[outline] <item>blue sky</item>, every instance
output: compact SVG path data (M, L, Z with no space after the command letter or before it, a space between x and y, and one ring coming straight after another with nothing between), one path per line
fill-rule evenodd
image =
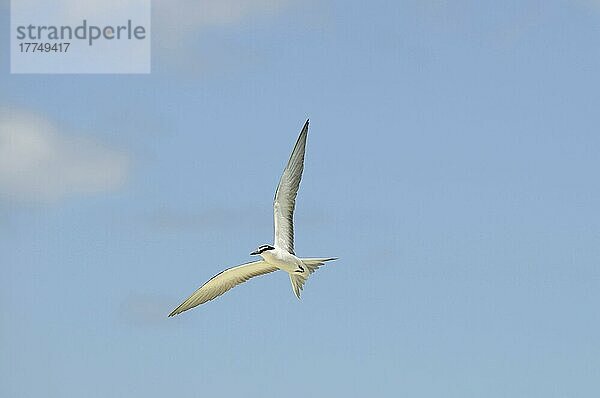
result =
M152 75L10 75L6 56L0 66L0 395L15 397L309 396L514 397L597 397L600 393L600 220L599 203L600 3L596 1L344 1L253 0L236 9L236 1L185 3L159 14L161 2L154 7ZM296 211L296 251L303 256L339 256L308 280L301 303L294 296L285 273L257 278L209 304L169 320L165 316L201 283L223 268L249 261L248 252L272 239L271 202L276 184L305 118L311 119L305 170ZM5 0L0 7L1 54L8 54L9 9Z

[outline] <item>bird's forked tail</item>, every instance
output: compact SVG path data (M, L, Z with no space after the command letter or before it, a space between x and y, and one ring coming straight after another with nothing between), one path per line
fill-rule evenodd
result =
M326 262L329 261L335 260L338 258L302 258L301 260L305 266L304 272L300 273L290 273L289 275L293 290L297 298L300 299L301 293L303 289L304 284L310 275Z

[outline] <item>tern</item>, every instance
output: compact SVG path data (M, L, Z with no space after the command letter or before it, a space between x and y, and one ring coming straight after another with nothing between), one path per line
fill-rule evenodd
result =
M273 204L274 216L274 245L263 244L250 254L261 256L261 260L247 263L224 270L213 277L200 287L188 298L170 313L169 317L176 315L212 300L251 278L280 270L288 272L294 294L299 299L304 285L309 276L327 261L335 260L338 258L303 258L297 257L294 251L294 229L293 220L296 198L304 167L305 150L309 124L308 119L302 128L286 167L280 179L275 195Z

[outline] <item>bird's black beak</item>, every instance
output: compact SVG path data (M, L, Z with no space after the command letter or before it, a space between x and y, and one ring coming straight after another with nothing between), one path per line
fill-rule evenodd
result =
M251 251L250 255L258 255L261 253L257 250L252 252Z

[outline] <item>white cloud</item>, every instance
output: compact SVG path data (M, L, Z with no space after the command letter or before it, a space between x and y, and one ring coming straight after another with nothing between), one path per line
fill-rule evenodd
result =
M108 148L90 139L65 133L59 130L56 124L45 118L32 112L4 108L0 108L0 198L23 201L40 202L55 201L75 194L91 194L113 190L122 185L126 177L128 160L125 154Z

